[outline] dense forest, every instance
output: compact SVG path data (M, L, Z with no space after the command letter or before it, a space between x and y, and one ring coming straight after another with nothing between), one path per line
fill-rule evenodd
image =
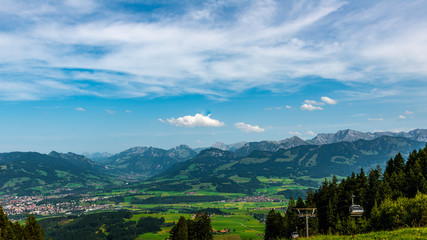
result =
M310 234L352 234L373 231L396 229L402 227L414 227L427 226L427 147L418 151L414 150L409 156L406 162L400 153L388 161L384 172L379 166L371 170L366 174L362 168L358 174L354 174L340 181L335 177L329 181L325 180L317 191L309 190L304 201L301 197L296 200L291 199L284 217L280 212L272 210L267 216L265 232L265 239L274 239L289 238L294 231L298 230L300 235L305 235L305 219L299 218L296 208L317 208L317 217L309 219ZM352 195L356 203L364 208L363 216L357 217L351 216L349 209L352 204Z
M0 239L9 240L43 240L45 239L43 230L33 215L28 215L24 225L22 225L18 222L11 222L7 216L4 212L2 207L0 205Z
M70 240L78 239L83 240L87 239L88 240L96 239L103 240L118 239L125 240L133 240L141 234L149 232L155 232L160 231L161 227L167 226L164 218L142 217L137 221L130 220L133 216L133 212L129 211L121 210L116 212L106 212L83 215L80 217L74 216L51 218L45 219L40 221L44 228L46 233L46 236L53 239Z

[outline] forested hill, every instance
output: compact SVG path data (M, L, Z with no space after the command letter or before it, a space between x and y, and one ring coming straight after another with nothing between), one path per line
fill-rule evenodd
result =
M378 165L384 165L389 158L400 152L405 153L425 146L425 142L421 142L410 140L406 138L383 136L373 140L360 140L353 142L340 142L331 144L317 145L305 145L287 149L281 149L276 152L254 151L246 157L239 157L236 153L212 148L203 151L193 159L178 164L157 177L172 179L192 179L227 178L237 175L241 177L268 176L278 176L282 177L297 176L309 176L319 178L327 177L334 175L345 176L361 168L369 168Z
M298 218L297 208L317 208L317 218L311 218L309 222L311 235L320 233L325 234L351 234L382 230L390 230L405 227L427 227L427 147L411 153L406 161L400 153L388 161L384 171L379 168L372 169L367 172L361 171L357 174L353 173L341 182L335 177L330 181L325 180L319 189L313 192L309 191L305 200L300 198L296 201L290 200L285 216L272 210L267 216L265 239L272 239L289 238L294 230L299 228L301 236L305 228L303 219ZM355 198L355 203L363 208L362 216L355 217L350 214L353 194Z
M9 153L0 153L0 188L3 193L34 194L38 194L59 189L64 189L71 186L74 188L79 187L86 187L96 185L109 184L111 177L106 172L103 167L82 156L70 153L64 154L53 152L48 155L34 152L13 152Z
M120 153L114 155L100 162L106 165L111 172L116 174L139 178L146 178L162 172L174 164L180 162L185 161L194 157L198 154L186 145L181 145L168 150L150 147L136 147L128 149Z

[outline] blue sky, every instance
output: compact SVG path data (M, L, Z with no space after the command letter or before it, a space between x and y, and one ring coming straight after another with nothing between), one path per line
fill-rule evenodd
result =
M296 135L306 139L313 138L315 134L349 128L361 131L407 131L417 128L426 128L427 107L427 1L275 1L271 0L249 1L98 1L94 0L38 1L0 0L0 133L0 152L19 151L106 152L115 153L134 146L150 146L168 148L181 144L193 147L209 146L215 142L233 143L243 141L279 140Z

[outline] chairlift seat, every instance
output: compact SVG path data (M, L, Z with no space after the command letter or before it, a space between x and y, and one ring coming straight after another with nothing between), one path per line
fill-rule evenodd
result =
M296 239L299 238L299 233L295 231L295 232L292 233L292 238Z
M351 217L352 216L362 216L364 212L364 210L362 206L358 205L351 205L349 209Z

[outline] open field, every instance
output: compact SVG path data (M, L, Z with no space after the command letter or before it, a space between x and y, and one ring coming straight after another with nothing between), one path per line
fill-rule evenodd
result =
M252 212L247 213L246 211L234 211L234 214L222 216L223 215L216 215L211 217L212 224L213 230L219 231L223 229L230 229L230 232L223 235L215 235L215 239L262 239L262 235L265 227L263 223L261 223L251 215ZM173 213L160 213L156 214L135 214L131 220L135 220L141 217L148 216L159 218L164 217L166 222L173 222L178 220L180 216L184 216L185 218L189 218L192 216L189 214ZM165 239L169 234L170 227L162 229L160 233L149 233L141 235L136 239ZM267 213L267 210L262 212Z
M216 235L214 239L262 239L262 235L264 232L265 225L261 222L253 217L254 214L264 214L266 215L271 208L279 208L283 207L283 203L277 202L265 202L261 203L249 202L206 202L208 203L181 204L166 205L158 204L139 206L138 207L145 209L154 209L160 207L164 207L169 210L164 212L154 213L136 213L129 221L134 221L140 218L149 216L159 218L164 217L166 223L171 223L178 220L180 216L184 216L187 219L192 217L192 214L188 213L182 213L185 211L198 209L215 208L223 212L223 215L215 214L211 216L212 226L214 230L219 231L225 229L229 229L229 233L222 235ZM163 228L161 232L155 234L149 233L141 235L138 239L163 239L168 236L168 233L171 227Z
M166 223L172 223L178 220L180 216L184 216L186 219L191 218L193 214L199 210L203 211L208 208L220 210L220 213L212 214L211 218L213 230L220 231L224 229L229 229L228 233L214 235L216 240L251 239L263 239L265 224L261 221L255 218L254 215L262 216L267 214L271 209L282 209L287 206L288 202L285 196L276 193L286 190L305 190L309 187L295 182L295 179L275 177L265 177L261 176L257 179L265 185L265 188L257 189L255 196L262 196L267 199L259 200L248 199L246 194L240 193L220 193L215 191L213 186L192 185L192 189L185 192L163 191L158 191L147 188L140 188L137 193L133 194L124 198L124 202L118 203L122 208L135 211L135 215L128 221L135 221L141 217L145 217L149 216L159 218L163 217ZM135 200L145 200L156 197L186 197L190 198L198 196L220 196L230 200L199 202L178 202L174 203L138 204ZM164 239L169 236L169 232L172 227L166 227L157 233L148 233L140 235L137 239ZM236 182L247 182L251 179L240 177L236 175L229 178ZM113 194L123 194L127 189L115 190ZM311 180L319 184L325 179L302 179L305 180ZM267 200L269 197L276 200Z

